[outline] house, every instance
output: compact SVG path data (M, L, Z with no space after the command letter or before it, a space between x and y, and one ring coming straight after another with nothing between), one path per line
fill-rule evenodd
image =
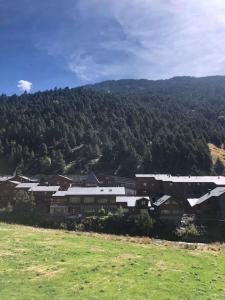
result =
M50 209L50 215L62 215L73 216L95 214L102 208L106 211L114 211L120 206L116 202L116 197L119 196L125 195L125 187L72 187L65 191L59 191L53 194Z
M29 192L34 198L37 208L39 211L43 211L43 213L49 213L52 196L55 193L60 189L60 186L45 186L35 185L37 186L32 186L29 190Z
M213 220L211 219L221 220L225 221L225 187L216 187L216 188L210 191L198 198L191 198L187 199L188 203L190 204L189 213L194 214L199 218L204 219Z
M139 212L144 210L149 211L151 207L150 197L140 196L119 196L117 197L116 198L116 203L121 206L124 210L126 212L139 213Z
M183 213L192 214L196 214L196 216L200 216L200 212L207 211L216 218L221 218L222 210L223 196L215 196L212 191L218 191L218 189L225 187L225 176L174 176L163 174L136 174L136 181L137 195L146 195L151 197L153 207L154 207L157 216L163 219L178 219ZM212 202L206 200L214 198L220 199L220 204L216 205L217 201ZM189 206L194 203L195 208ZM205 196L210 194L214 196ZM204 199L202 203L200 199Z
M9 205L13 205L15 201L15 187L21 182L11 180L7 180L0 183L0 208L4 209L5 208L9 206Z
M153 202L152 205L154 208L154 213L155 217L159 218L162 220L179 220L182 216L184 212L184 209L182 203L179 201L178 201L171 196L169 195L164 195L158 199L156 200L158 201Z
M100 182L94 173L92 173L94 172L90 173L87 177L85 181L85 186L88 187L96 187L100 185Z
M58 174L53 174L55 175L46 176L42 177L41 182L43 185L54 186L60 186L61 191L62 190L66 190L72 185L73 181L72 179L66 176Z
M14 190L15 200L23 199L27 199L30 198L31 193L29 192L31 188L38 186L38 183L36 182L18 182L18 184L14 187L15 191Z
M137 174L136 177L136 184L137 194L148 195L156 199L161 196L167 194L172 196L180 200L180 201L185 200L189 197L198 197L203 194L207 191L212 189L218 186L225 186L225 177L221 176L174 176L162 174L141 174L143 175Z
M24 183L28 182L32 183L33 182L37 182L37 181L36 179L32 179L28 177L21 175L15 175L9 180L12 180Z

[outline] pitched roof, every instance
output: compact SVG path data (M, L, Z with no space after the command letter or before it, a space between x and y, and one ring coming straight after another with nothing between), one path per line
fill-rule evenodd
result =
M201 197L199 198L190 198L186 200L189 202L189 203L191 207L196 206L194 205L198 205L204 202L213 197L218 197L225 193L225 187L216 187L216 188L211 191L210 191Z
M7 182L13 183L15 185L21 184L19 183L21 182L10 180Z
M16 189L29 189L38 185L38 183L32 182L20 183L19 181L19 183L16 187Z
M169 195L164 195L158 199L157 200L157 201L153 203L154 205L159 207L161 205L171 198L171 196Z
M65 191L65 195L71 195L69 196L76 195L125 195L125 188L123 187L72 187Z
M89 174L86 179L86 183L91 184L96 184L96 185L100 183L95 174L93 172Z
M66 196L67 191L58 191L52 195L54 196L52 197L62 197Z
M143 198L147 200L149 200L149 202L148 206L151 206L150 202L150 198L145 196L117 196L116 199L116 203L127 203L127 206L130 207L135 207L136 205L136 201L139 200L143 199Z
M38 192L55 192L59 190L60 186L40 186L39 185L31 187L29 191Z
M58 176L67 180L71 182L74 181L72 179L68 177L63 175L57 174Z
M166 174L135 174L136 178L153 178L156 180L172 182L187 183L214 183L217 185L225 185L225 177L223 176L173 176Z
M15 176L8 176L10 175L6 176L8 175L4 176L0 176L0 182L3 182L11 179Z

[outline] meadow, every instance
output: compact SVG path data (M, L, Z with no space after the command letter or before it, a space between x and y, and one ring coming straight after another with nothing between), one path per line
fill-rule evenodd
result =
M212 299L225 300L225 246L218 244L205 245L177 243L153 240L146 238L134 238L85 233L78 233L56 230L42 229L16 225L11 225L0 223L0 299L9 300L54 299L58 300L71 299L115 299L119 300L140 299L155 299L159 300L180 299Z

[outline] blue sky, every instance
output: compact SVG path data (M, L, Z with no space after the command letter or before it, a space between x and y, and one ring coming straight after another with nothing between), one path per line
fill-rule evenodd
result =
M137 78L158 79L186 75L198 76L225 75L225 0L219 0L63 0L0 0L0 93L20 93L26 90L32 92L58 87L71 87L110 79L131 78Z

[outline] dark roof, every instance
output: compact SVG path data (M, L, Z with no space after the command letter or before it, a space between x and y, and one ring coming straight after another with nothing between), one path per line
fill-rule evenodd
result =
M169 195L164 195L161 197L155 202L153 204L158 207L164 203L172 197Z
M93 172L89 174L86 179L86 183L89 184L94 184L98 185L100 183L95 174Z

